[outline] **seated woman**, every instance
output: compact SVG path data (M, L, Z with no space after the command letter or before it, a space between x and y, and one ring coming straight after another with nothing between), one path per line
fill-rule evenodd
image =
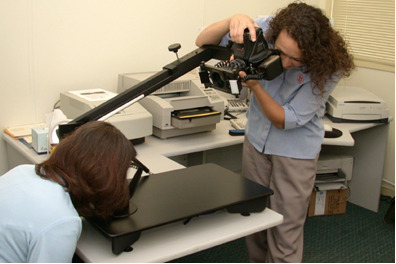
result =
M71 262L82 229L81 216L85 217L90 216L108 217L115 211L127 207L129 200L129 192L127 178L127 171L132 161L136 156L136 152L133 146L119 130L109 123L97 121L92 121L81 126L64 139L60 143L46 161L36 165L19 165L0 177L0 262Z

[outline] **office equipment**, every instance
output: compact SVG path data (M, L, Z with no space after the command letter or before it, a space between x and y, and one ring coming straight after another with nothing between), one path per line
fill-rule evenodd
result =
M353 157L348 155L343 155L329 154L321 153L318 160L317 165L317 180L321 180L321 176L326 176L333 175L338 177L340 169L344 176L345 180L349 181L352 180L353 168Z
M32 138L32 142L31 144L34 150L39 154L44 153L48 151L48 145L49 147L48 140L48 134L49 130L48 127L43 127L45 128L39 127L35 127L37 128L32 128L31 132Z
M247 122L247 118L245 117L240 117L242 118L230 119L230 124L236 129L243 129L244 131Z
M353 157L347 155L325 154L321 153L317 163L317 172L314 189L311 196L308 212L308 216L328 215L345 213L346 207L348 181L352 180L353 166Z
M229 131L229 135L234 136L243 136L245 133L245 129L230 129Z
M329 119L336 123L348 122L367 123L372 123L376 122L380 123L384 123L388 122L389 113L385 101L384 101L372 93L362 88L346 86L337 86L334 91L330 95L326 105L326 108Z
M213 88L204 89L199 82L198 77L193 74L188 73L158 90L140 101L141 105L151 113L153 117L153 134L158 137L164 139L177 136L213 130L220 121L224 111L224 102ZM132 86L148 78L152 73L130 73L119 75L118 90L119 93Z
M256 34L257 38L254 42L250 38L250 33L246 30L243 37L243 43L235 43L231 41L227 46L232 50L233 58L232 60L227 59L219 62L213 66L202 62L200 66L200 71L199 73L201 82L205 84L205 87L211 87L232 94L238 95L242 89L242 82L246 82L248 80L271 80L275 78L283 72L283 69L280 56L278 51L273 49L269 49L268 45L264 37L262 29L256 26ZM238 77L240 71L246 72L246 76L243 78Z
M137 205L137 211L128 217L114 219L86 218L106 236L112 240L112 250L115 255L129 249L131 245L139 239L142 231L179 221L188 220L194 217L225 209L230 213L236 213L246 215L251 213L263 211L266 207L267 196L273 195L273 191L219 166L214 164L205 164L152 175L142 180L131 200Z
M106 120L114 125L130 140L135 144L143 142L145 137L152 134L152 115L138 103L135 103ZM60 99L61 109L68 118L73 119L98 106L117 95L117 94L101 89L90 89L86 90L82 90L63 92L60 95Z
M229 98L227 101L226 109L231 112L236 112L245 111L248 109L248 105L240 99L234 98L233 99Z

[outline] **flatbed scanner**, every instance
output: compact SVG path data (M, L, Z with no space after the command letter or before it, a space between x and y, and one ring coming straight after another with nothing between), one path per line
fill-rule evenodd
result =
M162 139L189 134L214 130L224 114L224 99L212 88L203 88L198 77L191 73L187 73L156 91L139 101L139 103L153 115L153 135ZM126 90L151 76L153 73L147 72L145 73L128 73L119 75L118 86L118 92L120 93Z
M144 142L146 136L152 135L152 115L138 103L135 103L105 120L111 123L121 131L132 143L137 144ZM103 89L89 89L85 90L81 90L62 92L60 95L60 101L61 109L68 118L71 119L75 118L101 104L117 95L116 93L113 93Z
M330 120L335 123L341 123L345 122L350 123L388 123L389 111L384 101L372 93L362 88L347 86L337 86L330 95L326 105L327 114Z

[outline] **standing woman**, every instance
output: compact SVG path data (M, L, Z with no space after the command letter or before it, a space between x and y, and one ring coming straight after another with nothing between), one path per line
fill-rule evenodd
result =
M277 49L280 54L284 72L271 81L248 80L245 84L252 92L249 109L247 113L248 121L246 127L243 152L242 171L243 176L274 190L274 194L269 198L269 208L283 215L284 219L282 224L271 229L254 234L246 238L249 257L251 262L301 262L303 254L303 229L310 197L314 184L316 173L316 165L324 135L323 118L328 97L342 77L349 76L354 67L353 58L349 53L345 42L337 31L332 28L328 19L320 9L300 2L295 2L278 11L273 17L262 17L254 20L244 14L238 14L210 25L200 33L196 40L196 45L200 47L204 45L225 45L231 40L238 43L242 43L245 28L249 30L252 40L255 41L255 27L261 27L270 48ZM245 77L246 72L239 72L240 77Z
M127 171L132 161L136 156L136 152L133 146L121 132L111 124L97 121L93 121L85 124L61 141L54 151L47 160L37 165L21 165L16 167L0 177L0 262L71 262L82 227L80 216L91 216L108 217L116 210L122 209L128 205L129 199L129 192L127 178Z

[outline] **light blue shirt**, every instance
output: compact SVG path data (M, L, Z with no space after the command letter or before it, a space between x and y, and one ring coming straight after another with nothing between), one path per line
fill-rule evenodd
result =
M82 228L81 220L71 201L69 194L57 183L42 178L36 175L34 165L20 165L0 177L0 262L71 262Z
M335 81L328 80L325 87L325 93L323 96L313 93L310 75L303 73L301 67L296 67L290 70L286 70L276 78L270 81L261 80L260 83L265 90L271 95L273 99L283 107L285 115L284 129L279 129L275 127L262 111L258 102L252 92L249 108L247 114L248 120L245 133L251 144L261 153L301 159L314 159L320 151L324 135L323 117L325 113L325 104L329 95L336 85L340 78L335 78ZM261 17L255 20L258 25L262 28L265 33L268 29L268 23L272 17ZM228 34L222 38L220 45L226 45L230 39Z

